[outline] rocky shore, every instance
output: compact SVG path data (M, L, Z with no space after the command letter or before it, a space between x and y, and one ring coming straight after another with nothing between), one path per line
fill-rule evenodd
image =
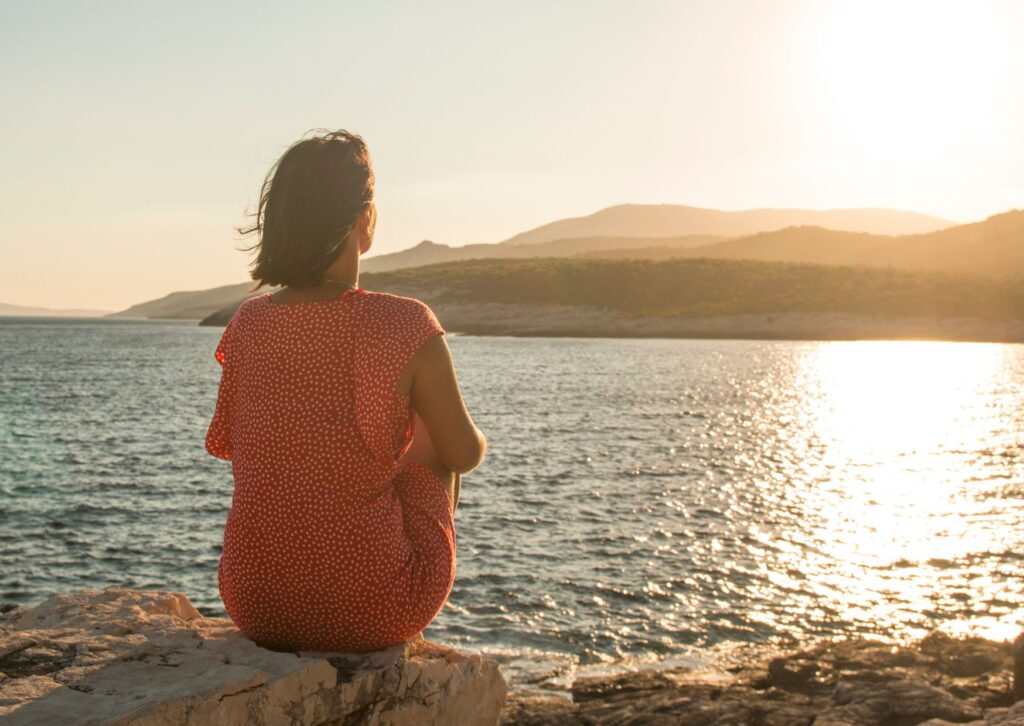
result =
M263 649L241 634L228 618L203 618L182 593L109 588L57 595L31 608L19 607L0 615L0 723L6 725L111 724L139 726L277 724L380 724L399 725L497 724L507 687L496 662L419 639L372 654L281 652Z
M771 651L762 646L742 646L716 660L715 666L696 669L649 667L616 675L575 679L568 694L526 689L512 691L503 711L502 723L511 726L627 724L697 726L894 726L965 724L973 726L1024 726L1023 693L1014 694L1014 657L1012 645L978 638L958 639L936 632L915 643L902 647L870 640L839 640L788 652ZM1018 639L1018 652L1024 644Z
M563 691L526 684L510 693L495 661L417 639L373 654L282 652L263 649L241 634L228 619L202 617L182 593L111 588L56 595L31 608L19 607L0 615L0 724L112 724L156 726L183 724L412 724L540 726L655 724L690 726L897 726L967 724L974 726L1024 726L1024 635L1015 645L978 638L955 638L937 631L907 646L862 639L829 641L785 652L765 645L743 645L717 652L708 665L696 668L669 662L611 674L579 676Z

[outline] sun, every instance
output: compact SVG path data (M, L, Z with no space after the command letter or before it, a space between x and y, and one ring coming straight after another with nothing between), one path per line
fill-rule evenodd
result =
M864 164L920 164L970 155L974 147L985 143L1007 89L1006 29L991 3L942 0L860 0L833 4L817 37L817 73L826 97L825 105L850 154Z

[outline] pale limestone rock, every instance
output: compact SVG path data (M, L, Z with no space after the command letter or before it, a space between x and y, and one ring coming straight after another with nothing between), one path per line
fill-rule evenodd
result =
M507 687L495 662L418 639L371 654L277 652L261 648L240 633L228 619L202 617L182 593L109 588L57 595L31 608L19 608L0 616L0 720L5 724L115 724L119 726L158 726L188 724L295 726L303 724L456 725L497 724Z

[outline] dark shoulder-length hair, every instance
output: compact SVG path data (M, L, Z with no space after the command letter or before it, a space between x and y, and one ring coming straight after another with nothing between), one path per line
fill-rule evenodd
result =
M265 285L285 285L298 288L314 286L321 283L326 271L343 252L345 243L363 208L373 200L374 176L367 147L361 136L344 130L333 131L315 130L313 136L301 140L289 147L268 172L263 183L253 224L236 229L242 235L257 234L257 242L244 250L258 250L249 274L258 282L253 291Z

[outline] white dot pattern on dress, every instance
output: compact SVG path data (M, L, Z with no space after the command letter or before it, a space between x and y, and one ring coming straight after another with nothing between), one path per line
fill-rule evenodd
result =
M409 640L433 620L450 594L456 571L456 535L447 492L432 471L422 464L398 461L411 443L414 417L409 397L396 393L397 379L409 359L428 338L445 332L428 306L416 299L358 289L335 300L281 305L269 301L270 292L243 302L225 328L214 354L222 369L215 410L206 435L206 451L232 463L234 487L218 572L219 591L227 613L243 633L262 646L278 650L367 651Z

